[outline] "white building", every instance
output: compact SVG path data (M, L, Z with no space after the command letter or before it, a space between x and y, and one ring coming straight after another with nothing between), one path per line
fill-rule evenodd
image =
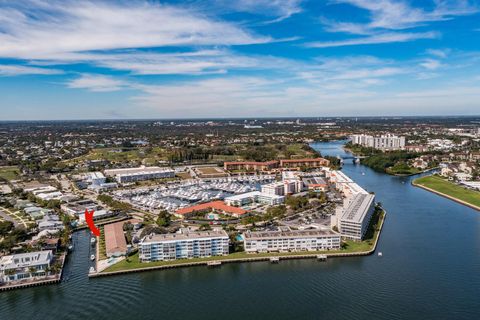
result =
M49 230L52 231L60 231L64 229L64 225L62 221L60 221L59 216L54 214L48 214L43 217L43 219L38 221L37 224L39 231Z
M248 253L267 252L309 251L337 250L340 249L341 241L341 235L331 230L316 230L299 230L273 231L247 232L243 234L245 251Z
M150 167L140 166L142 167L134 168L112 169L104 171L107 176L114 176L118 183L126 183L147 180L153 179L168 178L175 178L175 171L170 168L154 167Z
M367 193L359 193L354 196L346 199L342 212L337 216L338 222L338 228L342 236L349 239L358 240L362 240L367 232L370 221L375 208L374 195Z
M224 200L227 205L240 207L246 205L254 203L258 203L268 205L279 205L284 203L285 197L283 196L265 193L258 191L254 191L246 193L227 197Z
M4 256L0 258L0 281L6 283L13 281L31 278L37 276L46 276L46 270L50 265L53 258L53 254L51 250L47 251L41 251L26 253Z
M139 252L141 262L146 262L170 260L197 258L228 255L229 251L229 239L228 235L224 230L214 231L189 231L183 228L180 232L172 234L154 234L146 236L139 244Z
M283 182L273 182L273 183L262 185L261 190L261 192L266 194L273 195L278 195L283 196L285 193L285 188Z
M399 150L405 148L405 137L401 136L398 136L390 134L378 136L374 136L362 134L357 135L352 135L351 138L353 144L361 145L365 147L369 147L382 150Z
M106 178L103 173L96 171L98 172L89 172L85 174L85 180L88 184L95 185L100 185L106 182Z

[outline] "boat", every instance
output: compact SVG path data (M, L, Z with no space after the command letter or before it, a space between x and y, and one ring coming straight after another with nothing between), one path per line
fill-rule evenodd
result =
M378 252L378 256L381 257L382 256L382 252Z
M95 260L95 256L93 253L90 257L90 260L93 261Z
M365 175L365 172L360 173L363 175Z
M92 265L89 270L89 273L94 273L95 271L95 269Z
M70 244L68 247L69 252L70 251L73 251L74 246L72 245L74 244Z
M95 236L94 238L93 236L90 241L92 245L93 244L94 244L96 240Z

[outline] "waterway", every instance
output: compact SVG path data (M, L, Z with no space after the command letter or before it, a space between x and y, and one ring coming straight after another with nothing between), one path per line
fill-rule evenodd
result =
M375 172L366 167L347 160L342 170L367 190L373 191L388 213L377 250L383 253L382 257L375 255L364 257L330 259L326 262L311 260L282 261L278 264L263 262L224 265L218 268L197 267L141 273L102 278L88 279L89 257L89 245L86 231L75 234L75 249L66 266L66 281L56 285L0 293L0 319L57 319L265 319L480 319L480 213L474 210L410 185L412 177L395 177ZM340 142L312 144L325 155L344 155Z

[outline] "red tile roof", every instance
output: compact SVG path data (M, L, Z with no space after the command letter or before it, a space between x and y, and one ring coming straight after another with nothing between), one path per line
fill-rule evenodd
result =
M104 229L105 239L105 243L107 256L113 254L117 252L121 252L126 253L127 249L127 245L124 234L123 229L124 221L105 225Z
M227 205L222 201L218 200L220 201L215 201L201 204L177 210L176 213L182 215L188 214L197 211L199 211L211 209L219 210L224 212L238 215L242 215L247 213L247 211L241 208L231 206Z

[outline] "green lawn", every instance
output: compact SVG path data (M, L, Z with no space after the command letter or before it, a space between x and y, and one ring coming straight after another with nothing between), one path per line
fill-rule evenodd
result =
M480 207L480 192L464 188L454 183L435 175L419 178L414 180L414 184L418 184L463 201L476 206Z
M15 180L19 178L19 171L18 167L14 166L8 166L4 167L0 167L0 177L10 181L11 180Z
M223 261L227 260L249 258L268 257L283 256L316 255L321 254L344 253L364 252L372 249L379 232L381 224L384 218L384 214L382 210L381 214L375 213L370 224L365 240L360 242L349 240L344 242L342 250L331 251L288 252L286 253L268 253L248 254L244 252L239 252L230 254L227 256L222 256L190 259L186 260L161 261L146 263L141 263L139 260L139 254L137 253L129 257L128 260L123 260L103 271L104 272L110 272L143 268L161 266L187 264L196 262L217 261Z

